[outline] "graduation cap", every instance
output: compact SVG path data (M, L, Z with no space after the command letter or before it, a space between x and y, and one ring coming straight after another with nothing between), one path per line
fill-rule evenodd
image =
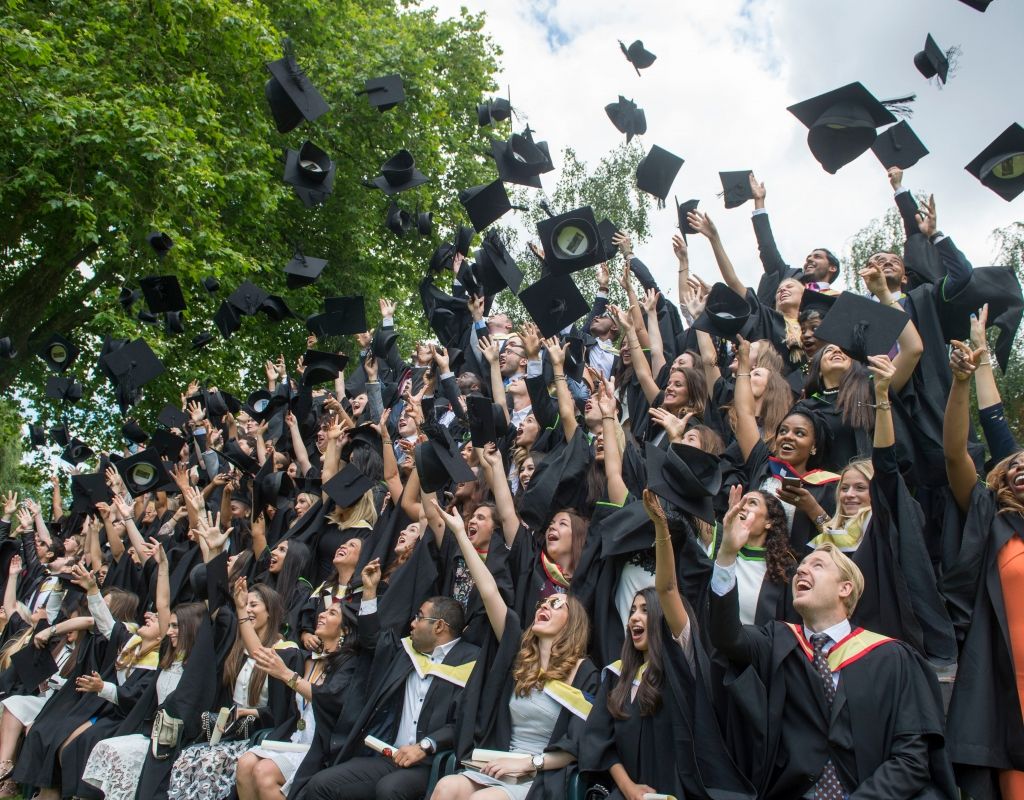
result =
M399 237L403 236L411 229L413 222L410 214L406 211L398 206L396 202L392 200L387 210L385 225L392 233Z
M419 289L421 300L429 325L442 343L450 343L458 339L470 319L470 313L464 300L455 298L435 286L430 278L426 277L420 283Z
M344 369L349 360L347 356L323 351L307 350L303 357L304 370L301 383L305 386L311 386L334 380Z
M22 686L29 690L34 690L49 680L52 676L58 672L58 666L48 647L39 648L32 646L27 646L19 650L12 655L10 661L18 680Z
M832 308L825 316L815 332L816 339L839 346L850 358L867 363L868 356L889 354L909 320L906 313L868 299L852 292L843 292L837 298Z
M927 80L937 76L940 83L945 84L947 80L950 64L948 56L938 45L930 33L926 37L924 49L915 54L914 59L915 67Z
M896 117L858 81L793 105L787 109L809 129L807 141L812 153L826 171L832 174L864 153L875 141L877 128L896 122Z
M137 421L131 419L124 422L121 429L122 436L128 441L140 445L146 442L149 438L149 434L139 425Z
M158 231L153 231L148 234L146 238L147 242L157 255L159 259L163 259L174 245L172 238L166 233Z
M484 127L489 125L496 121L503 121L510 118L512 111L511 105L509 100L505 98L496 97L492 99L476 105L478 126Z
M69 431L66 424L62 424L52 427L49 431L49 435L52 441L58 446L63 448L68 446L70 444L71 438Z
M993 0L959 0L963 3L971 8L983 13L984 13Z
M377 452L381 452L382 442L382 438L380 434L372 423L364 423L350 430L348 441L342 450L342 458L347 461L351 461L351 455L354 448L361 446L369 446Z
M484 294L489 297L507 287L514 293L518 293L523 279L523 274L510 254L497 231L492 230L485 234L480 248L476 254L477 265Z
M184 319L183 312L177 311L164 313L164 331L169 335L177 335L184 332Z
M839 293L832 294L820 291L809 289L805 289L801 301L799 310L801 314L807 312L816 312L823 318L834 305Z
M429 271L433 273L439 273L452 266L455 249L455 245L446 242L437 247L431 257L429 264Z
M74 403L82 399L83 389L82 384L80 383L71 376L52 376L48 378L45 390L46 396L59 402L69 402Z
M528 127L522 134L515 133L506 141L491 139L492 154L497 166L499 177L502 181L537 188L542 186L539 175L554 170L547 142L535 142Z
M462 457L458 446L447 429L439 425L431 423L423 426L423 431L428 440L416 446L414 452L414 461L424 492L435 492L444 487L450 482L462 483L476 480L476 475Z
M453 246L454 252L468 257L471 248L472 242L476 235L476 230L469 226L459 225L456 234Z
M719 174L723 189L722 195L724 199L726 210L741 206L748 200L753 199L750 181L751 170L718 172Z
M275 295L269 295L260 306L260 311L273 322L279 322L287 318L296 316L282 297Z
M46 431L41 425L29 424L29 436L30 444L33 449L40 447L45 446L46 442Z
M381 174L369 180L366 185L371 188L378 188L389 196L414 188L428 182L428 178L416 168L414 158L408 150L402 149L384 163L381 168Z
M698 232L690 226L687 217L688 213L696 211L699 204L699 200L695 199L688 200L681 204L676 200L678 226L683 236L690 235Z
M114 466L124 482L126 488L132 497L136 497L172 481L163 461L155 448L151 447L118 462Z
M1024 301L1020 284L1011 267L976 267L972 272L968 285L954 297L938 305L939 319L945 340L968 340L970 332L970 316L985 304L989 305L987 327L995 327L1000 332L993 350L1003 371L1007 369L1012 351L1012 347L1024 312Z
M298 65L290 41L284 40L284 58L265 64L271 76L265 86L265 95L270 107L279 133L288 133L299 125L304 119L311 122L330 110L323 97Z
M322 480L318 477L297 477L292 479L293 487L293 494L306 493L320 493L322 489Z
M173 312L185 310L187 307L178 278L174 275L162 275L160 276L151 276L140 279L139 283L149 309L153 313Z
M468 295L476 297L483 295L483 290L478 276L477 265L465 259L460 266L457 276L457 280L463 287Z
M550 274L539 279L521 292L519 298L544 337L550 337L574 323L588 312L589 306L570 274Z
M325 312L324 316L330 317L326 321L329 330L327 335L343 335L360 333L368 329L365 310L365 304L363 296L338 296L336 297L327 297L324 302Z
M645 49L642 40L637 40L631 43L628 47L620 40L619 45L621 50L629 62L633 65L639 77L640 70L648 67L652 65L656 59L656 56Z
M1013 123L964 168L985 186L989 188L1005 200L1012 201L1024 190L1024 129L1019 124Z
M565 336L564 343L566 347L565 356L564 371L566 376L578 382L582 381L585 368L587 364L585 345L582 338L577 335Z
M626 134L628 144L635 135L643 135L647 130L647 124L644 111L638 107L634 101L628 100L620 94L618 100L605 106L606 113L613 125L622 133Z
M201 333L196 334L191 342L191 347L195 350L201 349L213 341L213 334L208 331L204 331Z
M719 337L732 340L747 324L750 314L750 307L746 299L735 292L726 284L719 282L712 286L707 298L704 311L694 322L693 328Z
M208 276L202 279L201 283L204 289L211 295L212 295L218 292L221 286L219 281L216 277Z
M224 339L230 339L233 333L239 330L241 326L241 322L239 313L231 304L223 300L214 315L213 320L216 327ZM193 348L197 342L193 339Z
M618 226L608 218L604 218L598 224L598 234L604 254L602 261L610 261L617 254L618 250L617 246L613 243L612 239L618 231Z
M292 480L285 471L272 471L273 459L268 459L254 478L252 495L253 499L252 507L257 514L261 512L268 506L280 507L282 502L287 503L294 490Z
M871 147L872 151L885 168L896 167L903 169L908 169L914 165L929 152L907 122L903 120L879 133Z
M427 212L417 211L415 218L415 226L420 236L430 236L433 231L433 212Z
M118 301L125 313L129 314L134 303L142 297L141 290L132 290L126 285L121 288L118 298Z
M136 319L144 324L155 325L159 322L159 317L155 314L145 309L141 309L136 315Z
M169 429L175 428L183 430L189 421L189 415L173 404L168 403L163 408L157 417L157 421Z
M352 464L348 464L326 483L322 485L322 490L340 508L347 508L356 504L365 493L372 490L374 486L374 482L360 470Z
M72 475L71 481L72 497L72 513L88 513L99 503L109 503L113 497L102 471L102 472L78 474Z
M284 269L286 276L286 285L290 290L310 285L317 281L327 264L327 259L316 258L304 255L301 250L297 249L295 253Z
M254 474L259 470L260 465L256 458L244 452L241 448L237 440L231 439L225 444L220 452L221 456L243 473L248 474Z
M38 355L44 360L51 369L58 373L66 370L74 363L81 350L69 340L60 334L52 334L38 351Z
M89 459L96 453L87 445L76 437L73 436L61 453L60 458L69 464L76 465Z
M227 301L239 314L252 316L260 311L269 294L264 290L250 281L246 280L228 297Z
M668 449L663 450L648 442L646 448L646 474L648 487L657 495L685 512L712 524L715 519L713 500L720 490L722 482L722 470L719 458L698 448L682 444L671 444Z
M459 191L459 202L463 205L472 224L476 231L481 231L513 208L501 180L497 180L489 184L475 186Z
M406 97L404 90L404 82L400 74L394 73L383 76L369 79L365 81L364 88L359 94L367 94L370 105L377 108L380 114L396 106L404 101Z
M241 403L230 393L211 388L205 395L205 406L208 412L211 417L219 418L229 413L236 414L241 410Z
M162 430L158 429L153 433L151 447L163 457L171 461L176 461L179 459L182 447L186 444L186 440L178 435L172 433L168 430Z
M17 356L17 351L9 337L2 337L0 340L0 358L7 359L12 359Z
M312 207L323 203L332 192L336 170L336 165L327 153L307 139L298 150L287 150L283 180L293 186L296 193L307 207Z
M659 199L663 206L673 182L685 160L654 144L648 153L637 166L636 173L636 182L637 188L653 195Z
M544 253L544 262L553 274L566 274L598 264L604 260L605 254L593 209L589 205L560 215L541 220L538 224L537 229Z
M481 448L490 443L495 443L508 431L508 423L501 407L493 403L490 398L477 394L472 394L465 397L470 427L470 433L473 446Z
M103 357L103 361L114 377L114 384L132 404L139 389L165 372L165 367L161 361L153 352L144 339L139 338L129 342L122 347Z

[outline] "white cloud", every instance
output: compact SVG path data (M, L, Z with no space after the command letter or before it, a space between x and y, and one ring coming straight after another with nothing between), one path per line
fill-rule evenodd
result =
M1024 25L1024 2L996 0L984 15L955 0L865 0L855 4L831 0L651 0L626 5L617 0L528 0L518 3L483 0L434 0L443 16L455 15L461 6L487 14L486 30L504 51L498 85L511 87L512 102L555 153L570 144L592 164L622 139L602 110L621 93L645 108L649 128L642 145L658 144L687 159L672 188L680 200L698 196L719 227L736 267L747 281L755 284L760 268L749 218L752 203L726 212L719 197L718 170L753 169L768 188L767 202L782 253L796 265L812 247L826 246L840 253L861 226L884 213L893 201L884 171L870 152L832 176L823 171L806 148L806 130L785 108L793 103L859 79L880 99L918 93L911 124L932 153L906 174L907 186L936 194L940 224L978 266L994 258L990 231L1022 218L1020 203L1007 204L963 170L963 166L1013 121L1024 123L1024 92L1013 61ZM959 72L941 92L917 73L912 61L929 31L943 48L958 44L964 49ZM655 215L654 238L640 250L667 288L675 279L669 240L676 224L672 203ZM639 77L618 50L617 40L642 39L658 60ZM708 277L716 274L710 251L702 241L692 241L692 265ZM557 175L549 173L543 180L552 189Z

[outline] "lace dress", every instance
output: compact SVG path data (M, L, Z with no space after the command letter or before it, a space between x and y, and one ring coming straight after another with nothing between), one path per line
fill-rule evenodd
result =
M513 696L509 705L512 725L511 730L510 752L534 755L542 754L546 751L552 732L562 708L557 702L540 690L534 689L525 697ZM461 773L475 784L502 789L510 800L524 800L531 788L532 781L516 784L508 783L476 771L468 771Z
M133 734L101 740L92 750L82 779L104 793L106 800L134 800L138 783L150 742L149 738L141 734ZM177 686L183 672L183 664L179 661L161 671L156 680L157 699L160 706Z
M292 780L310 747L315 733L315 721L312 702L306 701L300 694L296 693L296 703L302 711L299 724L296 731L291 736L289 742L296 747L284 751L273 748L275 743L267 741L262 745L251 748L249 752L261 758L273 761L286 779L281 789L282 794L287 796L291 788Z
M238 759L250 746L248 738L235 741L221 742L213 746L205 742L189 746L182 751L173 766L168 793L169 800L216 800L230 797L235 788L235 769ZM248 656L237 676L232 701L240 707L248 707L248 689L255 662ZM265 681L261 693L259 705L266 705L268 701L268 681Z

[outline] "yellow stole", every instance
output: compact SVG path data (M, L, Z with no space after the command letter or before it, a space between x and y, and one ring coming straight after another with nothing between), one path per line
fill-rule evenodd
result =
M835 672L855 662L877 647L894 640L890 637L868 631L862 628L856 628L847 636L832 647L827 656L828 664L831 671ZM796 637L797 641L807 658L813 661L814 654L812 645L805 639L802 625L791 623L785 623Z
M633 681L633 686L639 686L648 665L646 661L636 671ZM621 677L622 660L616 660L616 661L606 666L605 669L620 677Z
M547 680L544 685L543 692L564 708L583 720L587 720L593 704L588 701L582 692L566 682L558 680Z
M465 687L476 661L470 661L460 665L450 665L432 662L429 657L415 650L411 643L411 638L407 637L401 640L403 647L411 662L417 674L421 679L427 676L437 677L461 688Z
M159 647L153 649L140 658L138 654L143 640L136 634L131 636L120 652L115 662L116 667L124 670L128 673L135 669L156 669L159 665Z
M541 564L544 571L548 578L556 585L568 589L571 578L567 578L557 563L549 558L543 550L541 552Z

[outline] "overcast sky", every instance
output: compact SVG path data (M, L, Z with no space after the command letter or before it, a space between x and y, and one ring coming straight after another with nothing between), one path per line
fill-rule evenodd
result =
M487 31L504 51L498 84L511 87L512 101L554 153L571 144L591 165L623 139L605 115L604 106L623 94L645 110L649 131L640 140L646 151L655 143L686 159L671 191L681 200L696 197L718 226L735 265L748 283L755 283L760 268L749 218L753 203L725 211L717 171L752 169L768 188L767 204L781 251L790 263L799 266L808 250L821 245L842 253L861 226L884 213L893 200L884 169L870 151L832 176L825 173L806 147L807 130L786 110L789 105L857 80L882 100L917 93L910 123L931 152L904 179L913 190L935 192L940 225L979 267L995 257L991 230L1024 219L1024 196L1008 204L965 172L964 166L1012 122L1024 123L1024 89L1016 62L1024 32L1024 1L997 0L982 14L955 0L642 0L628 4L617 0L434 0L442 15L456 14L460 6L488 15ZM676 222L671 195L667 209L655 212L654 238L638 250L666 288L675 282L670 240ZM959 70L943 90L923 79L912 61L930 31L941 48L962 47ZM618 50L617 40L641 39L658 60L639 77ZM692 267L714 278L710 250L701 241L691 241ZM555 186L555 173L542 176L548 190Z

